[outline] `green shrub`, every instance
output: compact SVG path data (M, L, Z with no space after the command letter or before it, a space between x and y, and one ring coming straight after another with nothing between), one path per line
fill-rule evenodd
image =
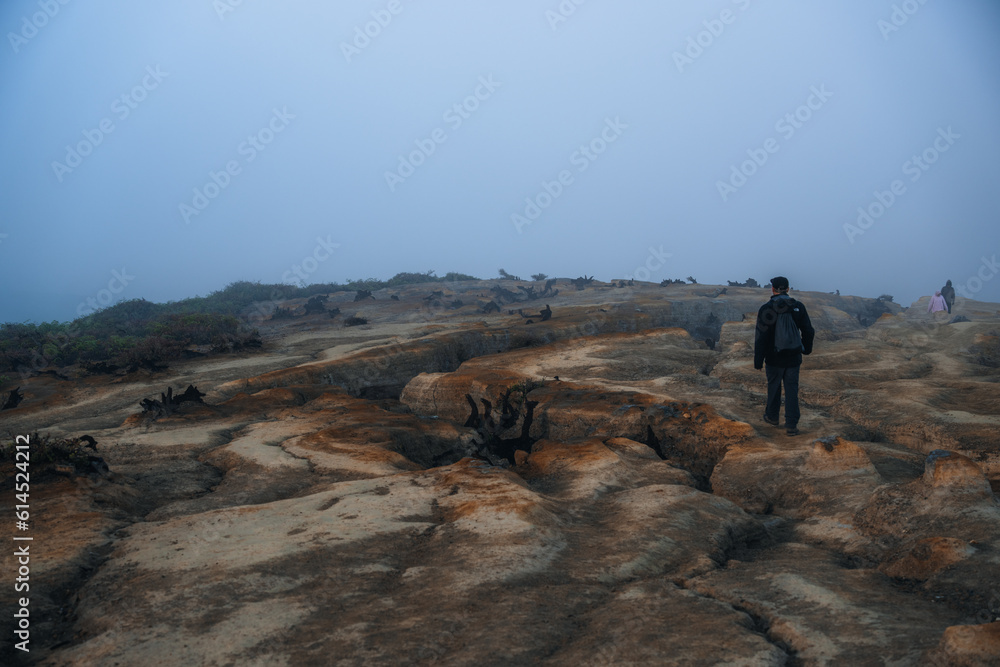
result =
M247 330L235 316L202 312L175 314L164 312L165 307L136 299L108 308L68 324L0 324L0 371L27 374L52 366L59 368L79 363L102 364L102 368L123 368L156 367L182 356L185 349L192 345L212 345L220 349L235 350L259 347L260 339L256 331Z
M478 278L470 275L459 273L454 272L450 272L445 275L443 279L439 279L443 282L475 281L481 280Z
M0 323L0 373L25 375L51 367L59 368L81 363L97 368L134 368L161 364L181 356L190 345L210 345L214 351L234 351L261 347L260 335L242 323L240 318L247 319L254 304L306 297L340 291L372 290L417 283L479 280L473 276L451 272L442 278L429 271L425 273L401 272L386 281L373 278L349 281L345 284L331 283L304 286L238 281L205 296L158 304L140 298L123 301L68 323Z
M42 477L56 465L71 466L77 474L85 474L108 469L102 458L96 455L96 449L89 448L86 441L88 436L78 439L68 439L56 438L49 435L40 435L36 432L29 437L31 470L32 477ZM9 465L16 460L16 443L12 440L0 444L0 464Z

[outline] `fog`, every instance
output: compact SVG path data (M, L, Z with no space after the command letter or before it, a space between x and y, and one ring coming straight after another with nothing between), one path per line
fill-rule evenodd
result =
M888 292L904 306L953 280L961 296L1000 302L998 209L1000 89L1000 7L986 0L808 3L749 0L673 3L634 0L364 1L172 0L168 3L17 0L2 5L0 164L0 321L69 320L97 305L135 298L164 301L206 294L236 280L307 283L390 277L399 271L455 271L493 279L501 267L514 274L658 281L691 276L705 284L788 275L794 288L875 297Z

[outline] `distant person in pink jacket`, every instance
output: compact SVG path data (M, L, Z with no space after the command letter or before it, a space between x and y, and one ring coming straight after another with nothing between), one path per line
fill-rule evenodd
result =
M947 304L940 291L937 291L930 301L928 308L928 312L932 314L936 312L948 310Z

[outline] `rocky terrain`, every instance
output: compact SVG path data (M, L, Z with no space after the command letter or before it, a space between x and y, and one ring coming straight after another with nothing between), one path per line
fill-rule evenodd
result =
M800 436L763 424L764 376L752 366L753 321L770 292L753 288L590 284L558 283L556 296L483 313L494 283L473 282L388 289L355 304L353 294L333 293L326 305L342 309L341 319L320 314L263 323L264 352L188 360L159 373L66 380L46 374L27 381L22 405L0 414L4 436L39 432L57 437L93 436L110 473L76 474L32 462L32 652L15 653L5 631L1 659L49 665L1000 665L1000 370L981 363L976 350L996 345L1000 306L960 299L955 310L970 321L949 324L926 315L926 299L907 309L873 300L800 292L819 334L802 370ZM161 418L140 415L139 401L192 383L205 393L204 404L189 403ZM4 572L17 569L9 548L2 555ZM11 619L14 601L4 595L0 614ZM13 493L9 479L2 496L9 517ZM345 328L342 318L354 315L368 323Z

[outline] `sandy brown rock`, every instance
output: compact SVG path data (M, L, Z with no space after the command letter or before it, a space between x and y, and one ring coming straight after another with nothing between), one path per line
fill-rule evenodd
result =
M726 569L712 572L690 582L689 586L697 592L730 602L753 615L771 640L794 647L796 658L804 664L921 664L923 653L934 647L943 630L960 619L960 615L931 601L910 599L896 587L888 584L879 574L864 569L846 570L823 550L795 543L780 546L768 552L766 560L731 562Z
M891 577L902 579L925 581L938 572L963 560L976 553L976 549L966 541L956 538L932 537L918 540L899 552L893 559L886 562L879 570Z
M1000 663L1000 621L979 625L969 625L955 626L947 628L937 649L929 653L927 657L930 665L947 665L951 667L994 667Z
M993 554L1000 548L1000 501L984 487L984 478L966 458L952 454L946 457L932 455L927 458L925 475L907 484L884 486L877 490L854 517L854 523L861 532L878 540L885 549L878 569L892 576L923 582L924 589L937 595L938 599L957 599L963 601L963 608L973 616L986 606L995 589L1000 568ZM934 470L939 473L935 481Z
M598 498L610 490L636 488L640 486L666 484L695 486L695 481L691 474L664 462L646 445L622 438L616 438L603 442L598 437L585 440L567 443L545 440L534 443L521 474L548 492L566 499L584 500Z
M855 512L884 481L865 452L854 443L839 437L805 443L778 444L762 440L757 440L731 447L722 461L715 467L711 478L713 491L717 494L732 500L748 511L765 514L773 513L797 518L846 515Z
M450 311L425 301L427 286L406 287L356 306L370 324L346 329L321 316L262 325L269 348L257 356L234 355L183 363L155 377L86 380L85 387L45 378L27 388L24 406L3 415L8 428L95 435L114 474L94 489L64 479L40 485L38 538L60 546L39 574L39 644L33 660L47 664L435 664L922 665L936 655L990 665L1000 570L1000 533L997 370L979 365L969 347L993 335L1000 318L971 303L972 323L937 325L893 304L815 293L800 294L821 333L802 370L803 436L789 437L762 422L764 375L752 369L752 320L767 292L738 287L715 299L699 296L705 286L568 287L552 300L553 319L529 324L517 313L482 314L491 283L447 284L444 294L470 304ZM191 382L207 393L207 404L155 421L138 417L138 400ZM354 294L331 295L331 303L347 305Z
M924 476L924 481L933 488L947 493L959 493L977 495L987 499L991 498L992 494L989 483L981 469L967 457L955 453L937 449L928 456Z

